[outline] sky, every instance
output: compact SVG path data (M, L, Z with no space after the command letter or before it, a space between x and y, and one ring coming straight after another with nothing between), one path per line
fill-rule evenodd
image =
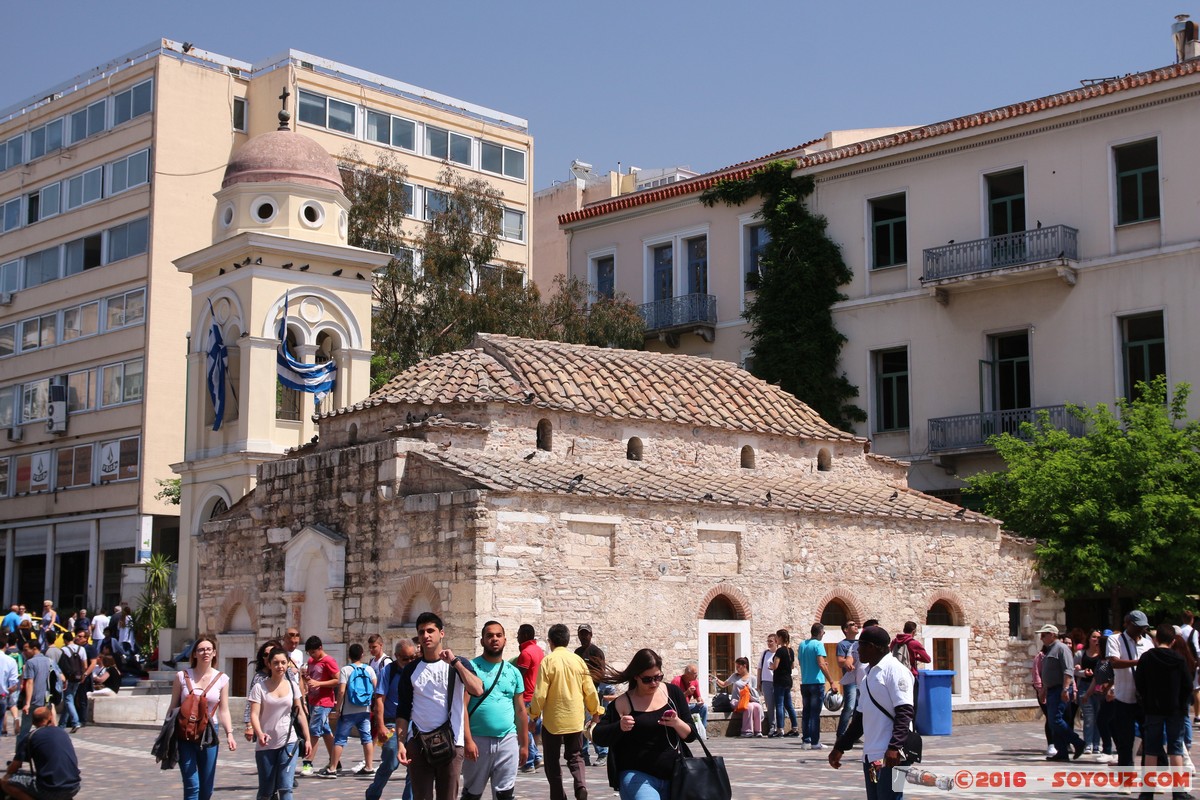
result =
M1078 87L1081 79L1108 77L1169 65L1175 57L1169 29L1177 12L1200 16L1200 0L1062 0L859 2L655 0L580 3L525 0L498 3L392 0L321 2L122 0L106 3L61 0L51 3L12 3L6 7L0 59L0 109L160 38L191 42L200 48L253 63L294 48L527 119L534 139L534 188L540 189L567 178L573 158L593 164L596 170L682 166L704 172L802 143L838 129L925 124Z

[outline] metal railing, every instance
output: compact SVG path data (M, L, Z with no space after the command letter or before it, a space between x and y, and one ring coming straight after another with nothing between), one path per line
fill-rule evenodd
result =
M699 324L713 326L717 323L716 296L705 294L690 294L656 301L642 305L638 308L644 320L647 333L662 331Z
M1066 404L1042 407L985 412L929 419L929 451L934 452L959 449L984 448L991 436L1006 433L1022 438L1021 424L1036 422L1040 412L1047 412L1052 427L1066 429L1072 436L1081 436L1085 432L1082 421L1068 413Z
M1077 230L1063 224L932 248L923 250L923 282L1060 259L1077 260Z

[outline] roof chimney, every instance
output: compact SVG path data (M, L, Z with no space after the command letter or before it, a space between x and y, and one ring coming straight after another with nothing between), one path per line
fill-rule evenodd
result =
M1176 63L1194 59L1200 58L1200 33L1195 22L1190 21L1190 16L1186 14L1178 14L1175 18L1175 22L1172 26L1172 36L1174 41L1176 54Z

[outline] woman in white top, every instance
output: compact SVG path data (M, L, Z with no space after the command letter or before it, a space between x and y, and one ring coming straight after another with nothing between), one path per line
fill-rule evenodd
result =
M762 737L762 708L761 697L757 689L755 677L750 674L748 659L743 657L735 660L735 673L724 681L717 678L716 682L719 687L724 688L732 686L733 690L734 706L738 706L743 688L748 689L749 699L747 708L743 711L742 722L742 737Z
M310 758L312 745L307 720L296 685L288 674L290 660L288 652L281 645L268 651L269 677L253 686L248 695L251 724L256 745L256 759L259 782L257 800L269 800L275 796L280 800L292 800L296 759L302 745L304 759ZM303 739L299 738L292 724L293 709L300 728L304 732Z
M118 640L128 654L132 655L135 651L136 647L134 626L135 624L134 618L128 604L124 604L117 620L118 634Z
M216 719L219 724L218 736L223 731L230 751L236 750L236 740L233 733L228 702L229 678L214 667L217 650L216 638L206 634L198 637L193 647L190 658L191 668L177 673L173 685L170 709L174 710L180 706L186 687L185 674L195 693L204 692L210 720ZM215 739L211 746L205 747L197 743L178 740L179 763L184 789L183 800L211 800L214 784L218 747Z

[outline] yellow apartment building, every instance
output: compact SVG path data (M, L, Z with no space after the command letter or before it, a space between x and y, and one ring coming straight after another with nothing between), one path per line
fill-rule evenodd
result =
M253 64L163 39L0 110L0 429L0 569L3 603L21 602L35 609L47 597L68 610L137 599L139 570L126 568L157 552L179 556L181 539L219 509L216 501L181 522L180 508L156 496L186 451L207 455L197 429L185 434L184 419L206 396L186 367L206 332L194 329L190 277L173 262L222 238L217 193L233 152L255 135L274 130L285 88L292 127L344 163L352 149L369 165L386 152L409 173L403 187L414 232L447 201L439 176L445 166L492 183L503 195L504 225L498 261L528 273L527 225L532 199L533 142L522 119L294 50ZM312 438L312 401L281 392L268 432L241 428L239 448L279 454ZM293 349L308 361L339 354L320 351L321 342L296 340ZM229 331L231 368L238 363L237 336L263 331ZM348 386L328 402L352 403ZM237 416L236 398L225 412ZM366 270L380 259L360 260Z

